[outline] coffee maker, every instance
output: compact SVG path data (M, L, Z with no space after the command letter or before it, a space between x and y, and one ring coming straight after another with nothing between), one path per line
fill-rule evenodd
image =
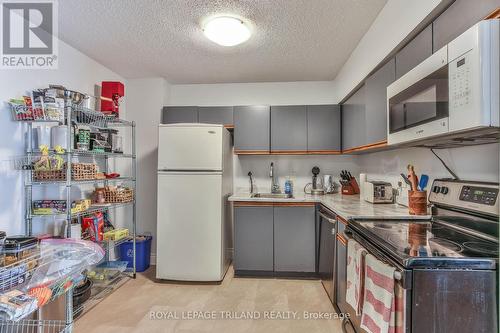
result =
M318 195L324 195L325 191L324 187L323 180L322 178L318 176L320 172L320 171L319 167L315 166L312 169L313 178L312 176L312 182L307 184L304 188L304 192L307 194Z

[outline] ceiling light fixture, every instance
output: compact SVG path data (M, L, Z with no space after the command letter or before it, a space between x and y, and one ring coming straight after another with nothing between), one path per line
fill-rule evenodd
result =
M217 17L210 20L203 26L203 31L206 37L212 41L223 46L234 46L242 43L248 40L251 34L249 27L241 20L235 17L223 16L221 17Z

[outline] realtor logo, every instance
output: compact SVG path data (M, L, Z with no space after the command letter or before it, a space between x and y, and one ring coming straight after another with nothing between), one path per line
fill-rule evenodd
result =
M1 25L1 36L2 40L1 45L1 63L0 68L5 69L57 69L57 2L53 0L23 1L17 0L0 0L2 24Z

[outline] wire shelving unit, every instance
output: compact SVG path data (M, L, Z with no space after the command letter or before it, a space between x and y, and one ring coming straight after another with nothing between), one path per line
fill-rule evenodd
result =
M66 237L71 237L71 222L76 220L81 224L82 218L97 212L109 212L124 207L131 207L132 212L129 216L127 226L131 225L131 236L117 241L104 241L98 242L106 251L105 260L109 260L111 251L115 250L121 243L132 240L133 244L133 265L132 269L121 274L107 285L95 284L96 290L92 290L92 296L87 302L74 309L73 304L73 292L72 288L66 291L65 295L66 311L66 320L32 320L25 319L15 322L0 322L0 332L72 332L74 314L80 316L94 306L101 300L122 285L130 278L136 278L136 151L135 122L129 121L106 115L100 112L75 105L70 98L66 98L64 105L64 120L58 119L54 120L34 117L21 119L26 125L26 134L27 146L26 155L14 159L14 168L25 171L25 229L28 236L33 236L33 225L39 219L50 217L63 219L67 222ZM62 124L66 126L66 148L63 154L53 151L49 151L49 156L56 154L65 160L65 180L38 180L33 177L33 161L40 158L43 153L33 146L33 128L38 124L47 124L49 123ZM77 212L72 212L72 187L86 185L103 185L114 184L118 182L130 184L133 189L134 195L133 200L129 202L96 205L92 204L89 209ZM118 129L122 135L127 132L128 136L124 136L124 146L129 146L126 152L106 152L74 149L74 125L83 125L97 130ZM117 159L129 161L130 176L107 179L77 180L72 179L72 162L81 158L86 159L91 159L105 165L103 172L110 173L110 161ZM32 208L34 187L60 187L65 189L66 212L59 214L38 215L34 213ZM26 106L12 106L12 112L20 113L28 111Z

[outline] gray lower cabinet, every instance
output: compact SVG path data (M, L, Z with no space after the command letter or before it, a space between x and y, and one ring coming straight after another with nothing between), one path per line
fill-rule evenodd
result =
M274 267L273 258L273 206L264 207L262 206L247 207L234 207L234 268L237 272L238 270L249 271L273 271Z
M457 37L462 33L488 15L500 5L498 0L457 0L433 22L433 51L435 52Z
M342 106L342 150L347 150L358 147L363 146L367 143L366 138L365 99L365 87L364 85L354 93Z
M432 55L433 48L432 25L430 25L421 32L402 49L395 55L396 61L396 78L398 79L412 69L417 65L427 58Z
M271 106L271 152L301 151L304 152L307 150L307 112L305 106L294 105L292 106Z
M211 106L209 107L198 107L198 119L200 123L219 124L227 126L231 126L234 124L233 119L233 106Z
M315 234L315 222L314 207L284 207L274 206L274 270L277 272L315 272L316 261L315 256L316 251Z
M310 152L337 152L341 150L341 116L340 105L315 105L311 106L307 106L307 150Z
M365 100L366 108L365 112L366 132L365 144L373 144L382 142L387 140L387 88L391 83L395 81L395 73L396 69L395 64L395 60L391 59L382 67L368 78L365 83L366 90L365 93Z
M270 106L234 106L234 147L235 153L268 153L270 149Z
M162 124L183 123L198 123L198 108L195 106L165 106L162 111L162 117L161 122Z

